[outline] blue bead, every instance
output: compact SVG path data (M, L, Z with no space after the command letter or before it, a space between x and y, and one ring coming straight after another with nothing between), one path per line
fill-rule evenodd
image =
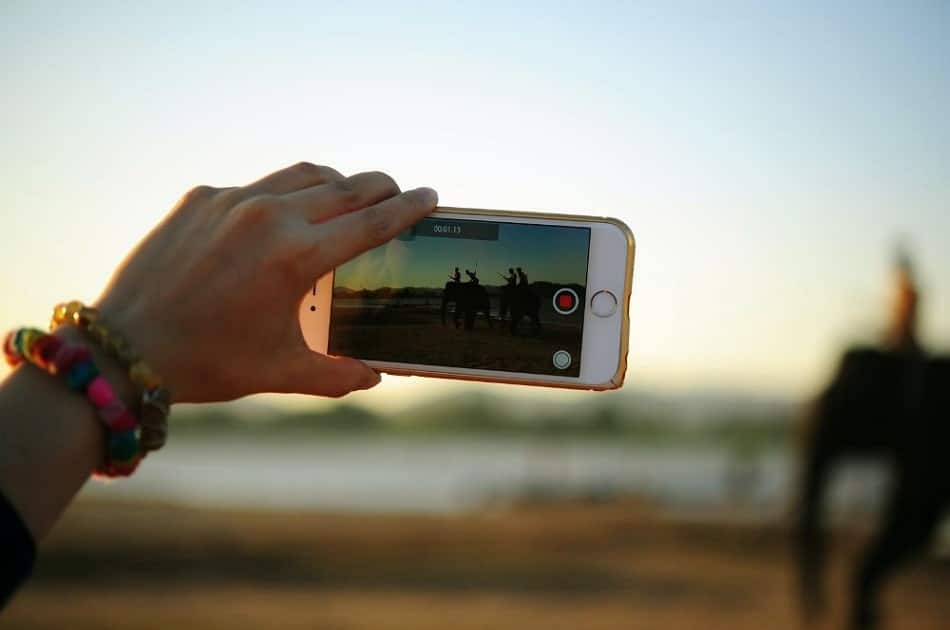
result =
M86 386L98 375L98 371L95 365L92 361L87 359L76 364L70 369L67 375L67 385L74 391L81 392L85 391Z

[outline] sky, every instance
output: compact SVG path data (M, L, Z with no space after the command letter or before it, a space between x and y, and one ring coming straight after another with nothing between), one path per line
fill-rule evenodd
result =
M396 239L363 255L339 268L334 278L334 285L353 289L391 287L443 287L458 266L462 281L468 281L467 270L474 271L483 285L505 285L505 280L497 274L507 274L507 269L519 267L526 273L530 282L546 281L556 284L578 284L585 287L590 229L521 224L498 222L497 239L485 239L436 237L418 235L409 240Z
M723 388L801 396L814 390L847 344L876 339L884 325L894 244L905 241L913 253L922 289L922 337L932 347L950 348L950 3L870 2L548 2L222 3L79 3L5 2L0 5L0 162L2 254L0 260L0 324L43 323L52 304L72 297L93 301L122 257L186 190L198 184L238 185L300 160L328 164L345 173L379 169L389 173L404 187L433 186L444 205L615 215L630 225L637 239L628 384L669 389ZM358 399L388 405L441 390L443 383L388 377L380 390Z

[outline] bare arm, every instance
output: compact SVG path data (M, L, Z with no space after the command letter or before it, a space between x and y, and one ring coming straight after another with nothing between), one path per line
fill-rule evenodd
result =
M0 387L0 488L17 510L36 541L45 535L104 455L103 429L91 405L81 396L69 390L66 385L31 365L26 365L10 373ZM121 370L93 347L95 362L128 405L132 403L132 390ZM60 335L74 341L81 341L81 334L76 329L60 330Z
M378 384L379 376L359 360L315 354L306 347L296 320L298 303L313 281L347 260L390 239L435 209L436 193L426 188L401 193L393 180L382 173L364 173L345 178L331 168L300 164L270 175L247 186L222 189L199 187L186 194L161 224L140 243L116 273L96 305L108 321L125 334L167 384L177 403L228 400L259 392L295 392L336 397ZM21 366L0 385L0 490L11 502L36 540L41 540L103 457L103 433L91 405L56 379L31 366ZM133 404L133 389L119 366L94 348L94 360L127 403ZM73 328L56 333L77 340L83 335Z

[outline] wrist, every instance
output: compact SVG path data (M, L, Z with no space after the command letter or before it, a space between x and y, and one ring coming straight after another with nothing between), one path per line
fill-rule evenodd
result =
M176 345L169 341L167 332L163 331L161 323L142 311L136 303L119 307L106 298L98 301L93 305L109 328L120 335L127 343L136 356L146 364L153 375L161 375L152 385L159 385L168 391L178 394L182 391L174 379L180 370L175 354L167 351Z
M53 334L70 343L80 343L87 347L100 374L111 384L117 399L130 409L135 409L138 405L137 392L127 373L115 358L106 353L98 344L92 342L78 327L71 325L64 325L57 328Z
M49 335L37 329L20 329L11 332L4 344L7 361L16 366L0 387L0 406L6 411L0 427L0 488L15 506L35 538L42 538L62 509L94 471L101 470L113 453L99 405L107 393L120 412L135 399L134 388L115 361L88 341L76 327L66 326Z
M141 431L138 447L144 452L159 449L164 445L167 435L167 421L170 410L171 397L162 380L143 359L142 355L124 332L114 327L99 309L88 307L77 301L59 304L54 308L51 325L55 327L65 325L76 326L86 338L92 341L102 355L106 355L114 367L120 368L128 378L124 381L131 385L136 399L133 408L138 409L138 419ZM128 435L121 437L109 436L113 440L132 440ZM115 446L119 453L128 450L123 446ZM112 400L110 392L102 392L106 399ZM135 336L141 344L142 336Z

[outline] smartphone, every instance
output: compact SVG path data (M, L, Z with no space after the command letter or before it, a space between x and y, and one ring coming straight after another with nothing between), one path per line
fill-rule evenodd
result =
M308 346L318 352L357 358L385 373L595 390L617 389L624 381L628 343L630 301L635 244L631 230L617 219L581 216L443 207L390 242L363 254L316 281L300 305L300 326Z

